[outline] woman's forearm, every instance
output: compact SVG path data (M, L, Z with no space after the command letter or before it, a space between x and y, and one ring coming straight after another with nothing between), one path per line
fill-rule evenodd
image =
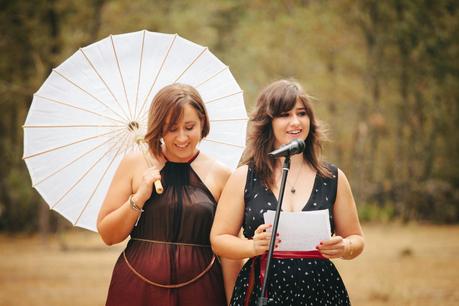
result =
M224 283L227 302L229 305L231 298L235 283L238 275L242 267L242 260L235 260L222 257L221 258L220 257L223 274Z
M254 246L252 240L244 239L238 237L233 235L227 234L222 234L211 237L212 247L214 253L225 258L239 260L255 256L255 251Z
M362 236L360 235L351 235L343 239L346 241L345 254L340 258L348 260L352 259L356 257L362 253L364 248L364 240Z
M98 226L98 231L103 240L107 245L111 245L119 243L123 241L128 237L139 217L141 212L131 207L130 201L128 200L117 209L113 211L100 220Z

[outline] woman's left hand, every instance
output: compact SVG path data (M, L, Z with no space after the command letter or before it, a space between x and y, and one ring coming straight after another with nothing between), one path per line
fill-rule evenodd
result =
M334 236L330 239L325 241L323 241L315 248L319 251L320 251L323 256L329 259L335 258L339 258L343 257L346 253L346 238L344 238L340 236Z

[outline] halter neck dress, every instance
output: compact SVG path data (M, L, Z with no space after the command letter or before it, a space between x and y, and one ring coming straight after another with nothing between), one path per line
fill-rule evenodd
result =
M188 306L195 305L222 306L226 304L222 273L220 263L211 250L209 236L216 208L216 200L190 165L196 156L187 163L166 162L161 174L164 191L161 195L154 193L143 207L144 211L130 235L131 239L115 265L109 289L106 305L128 306L153 305Z

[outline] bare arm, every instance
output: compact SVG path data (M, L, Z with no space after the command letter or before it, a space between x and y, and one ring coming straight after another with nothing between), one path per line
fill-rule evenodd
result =
M228 259L224 257L220 257L222 269L224 284L227 301L227 304L229 304L231 299L232 294L235 284L238 275L242 267L243 263L240 259L236 260Z
M247 166L242 166L235 171L229 179L223 191L219 201L210 237L213 250L216 254L231 259L243 259L260 255L266 252L269 247L270 234L264 230L272 225L262 224L256 229L253 239L241 239L238 235L242 225L244 212L244 193L247 171Z
M218 255L231 259L241 259L254 256L253 248L251 242L242 240L237 236L242 225L244 209L244 200L243 191L247 173L247 167L241 167L234 172L229 179L225 187L219 200L215 217L210 236L213 251Z
M335 236L328 241L324 241L318 248L325 257L330 258L335 258L352 259L358 256L363 251L364 243L363 233L360 224L354 199L352 193L350 185L344 173L338 168L338 180L337 195L333 210L335 225Z
M226 296L227 300L227 304L229 304L235 284L238 275L241 269L243 264L242 260L238 259L229 259L224 257L220 257L221 266L222 268L225 291ZM215 183L216 188L214 188L213 192L215 199L219 199L221 195L223 189L229 178L231 174L231 170L225 167L218 163L219 162L214 161L210 167L206 167L207 174L206 179L210 181ZM209 172L209 168L215 170Z
M97 224L98 231L101 237L106 244L111 245L121 242L128 237L141 212L132 208L128 198L132 195L132 199L141 210L146 201L150 197L152 190L152 185L155 180L160 179L159 172L156 168L145 168L141 184L135 192L133 186L133 173L138 169L139 157L128 155L121 162L115 174L99 213Z

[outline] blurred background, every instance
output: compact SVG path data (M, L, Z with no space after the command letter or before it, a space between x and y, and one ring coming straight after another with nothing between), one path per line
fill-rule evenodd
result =
M249 113L261 88L277 78L295 77L313 98L317 115L329 128L331 141L324 146L324 158L340 166L350 180L367 240L367 250L355 261L337 263L355 305L439 305L457 305L459 301L455 286L459 281L459 264L454 263L459 249L459 138L456 134L459 119L459 2L452 0L425 1L419 0L340 0L285 0L273 1L251 0L134 1L120 0L0 0L0 305L103 305L113 265L123 246L105 247L96 234L74 228L49 208L32 188L22 155L22 126L33 96L52 70L79 48L112 34L142 30L173 33L207 47L229 67L243 90Z

